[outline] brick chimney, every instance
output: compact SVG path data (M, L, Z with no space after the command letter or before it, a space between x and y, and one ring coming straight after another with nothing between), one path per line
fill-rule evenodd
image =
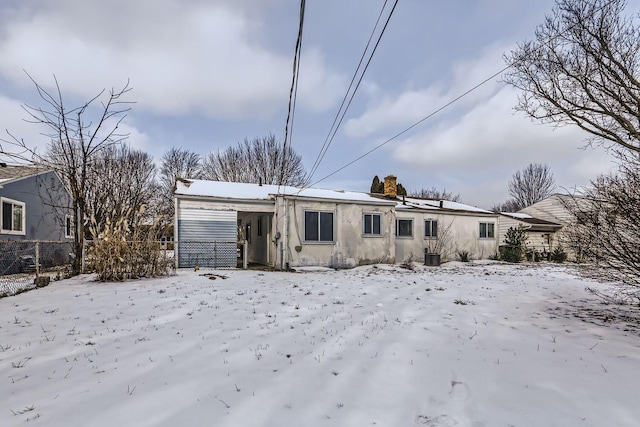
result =
M397 177L392 175L389 175L384 178L384 195L391 198L396 198L397 194Z

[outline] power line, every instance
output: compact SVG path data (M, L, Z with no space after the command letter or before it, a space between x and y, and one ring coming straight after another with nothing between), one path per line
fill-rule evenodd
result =
M310 180L317 167L324 150L327 145L332 132L339 118L341 112L352 88L365 57L379 24L387 4L388 0L385 0L372 31L369 37L353 75L350 83L345 93L339 108L334 118L328 133L311 169L307 179Z
M368 47L369 43L368 42L359 65L354 74L353 78L334 121L327 137L310 172L305 184L308 184L325 156L339 129L360 85L378 47L397 5L399 0L396 0L377 39L376 43L362 72L345 108L340 115L340 111L349 92ZM371 36L373 36L379 20L383 12L387 2L385 1L376 25L373 30ZM339 115L340 119L334 129L334 125Z
M299 28L295 48L293 66L293 73L291 86L289 96L288 110L285 127L285 134L283 144L282 158L280 176L278 182L278 194L284 178L284 174L286 167L287 140L289 140L289 146L291 146L291 139L293 131L293 121L295 114L295 107L296 103L301 55L302 37L303 32L305 5L305 0L301 0L300 9ZM289 131L289 125L291 121L291 134Z
M495 78L525 58L522 58L517 61L512 62L500 70L494 73L474 86L438 108L419 120L395 135L379 144L368 151L327 175L308 186L311 187L321 182L352 165L375 151L391 142L448 107L477 89ZM549 39L545 44L541 44L537 49L533 49L529 55L534 53L541 49L547 44L560 37L578 25L578 23L575 23ZM592 16L607 7L613 1L606 3L594 11Z

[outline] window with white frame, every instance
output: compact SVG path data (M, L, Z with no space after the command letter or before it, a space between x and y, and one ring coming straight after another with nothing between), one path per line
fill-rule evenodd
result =
M396 219L396 236L401 237L413 237L413 219Z
M482 238L494 238L495 236L494 230L495 226L494 223L482 222L480 223L479 224L479 237Z
M304 216L304 222L305 242L334 242L334 212L316 211L305 211Z
M381 228L381 220L382 214L376 214L364 213L363 216L363 234L367 236L378 236L382 235Z
M437 220L428 219L426 220L425 221L425 232L424 234L425 238L437 238L438 236L438 224Z
M68 215L65 218L65 238L73 238L73 220L72 216Z
M1 232L5 234L25 235L26 217L25 203L5 198L0 198L1 202Z

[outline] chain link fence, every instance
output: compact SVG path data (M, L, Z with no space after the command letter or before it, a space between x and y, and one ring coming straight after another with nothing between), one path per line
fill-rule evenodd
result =
M242 267L246 268L246 255L244 249L245 245L244 242L230 241L178 241L175 245L177 249L178 262L177 268L212 268L221 269Z
M0 240L0 296L9 296L35 287L34 280L38 274L46 273L56 273L62 276L71 265L73 261L73 247L71 241L39 241L17 240Z

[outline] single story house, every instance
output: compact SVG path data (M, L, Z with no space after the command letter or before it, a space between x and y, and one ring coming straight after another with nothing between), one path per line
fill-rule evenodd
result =
M450 259L454 250L468 250L474 258L487 258L498 251L497 227L498 214L457 203L409 198L399 199L395 193L395 177L388 176L385 188L393 189L384 194L371 194L348 191L183 179L176 181L175 199L175 257L177 267L207 266L212 267L235 267L237 258L237 242L246 241L248 262L273 266L279 268L306 266L327 266L337 268L345 268L374 263L391 263L408 259L421 260L426 251L439 251L445 259ZM428 223L429 231L422 230Z

